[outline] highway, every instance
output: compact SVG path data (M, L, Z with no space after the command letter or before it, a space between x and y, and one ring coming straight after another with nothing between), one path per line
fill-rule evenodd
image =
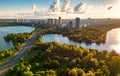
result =
M40 33L45 31L47 30L42 30L40 31L39 29L39 32L35 32L26 42L22 45L19 51L15 53L13 57L12 57L6 62L0 65L0 76L6 76L4 75L8 72L9 68L11 68L17 65L20 59L25 57L28 53L27 51L31 48L33 47L31 46L33 46L35 41L38 37ZM48 30L52 30L55 28L49 28L51 29L46 29Z

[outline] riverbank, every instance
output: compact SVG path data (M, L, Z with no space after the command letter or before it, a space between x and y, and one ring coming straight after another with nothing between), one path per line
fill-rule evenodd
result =
M16 76L20 75L25 76L48 76L76 76L80 74L82 76L116 76L119 74L120 66L120 58L119 54L114 51L113 51L109 53L106 50L102 51L91 49L87 49L82 47L78 47L75 45L61 44L54 42L42 43L41 36L38 36L40 37L36 40L34 45L26 57L21 59L19 64L14 67L15 68L10 68L8 74L5 76L11 76L16 75ZM115 64L118 63L117 65Z
M30 33L24 33L14 34L10 34L5 37L5 40L10 41L14 42L13 43L13 47L9 49L5 50L1 50L0 53L0 64L2 64L9 60L10 58L14 56L15 53L19 50L21 46L23 46L25 41L30 37L31 37L34 32Z
M27 51L31 48L34 43L33 41L36 40L36 39L38 35L36 31L27 41L23 44L19 50L19 51L16 52L12 58L9 59L11 60L9 60L3 64L1 65L0 66L0 76L4 76L9 69L9 68L13 67L19 62L20 58L22 58L26 56L27 55Z
M15 55L11 57L13 58L9 58L11 59L1 65L0 66L0 75L3 76L5 75L8 70L12 67L13 67L18 63L20 59L25 57L27 54L29 49L33 47L31 46L33 46L35 41L39 36L41 33L42 35L44 31L45 33L45 31L54 29L54 26L53 28L49 28L48 30L48 26L46 30L44 29L45 30L40 29L42 30L38 29L36 30L34 34L33 32L33 35L20 47L19 51L18 51L14 54ZM41 28L43 28L42 26Z
M24 26L26 27L20 26L9 26L5 27L0 27L0 31L1 35L0 33L1 39L0 37L1 43L2 44L0 44L2 48L0 48L0 64L2 64L9 60L18 50L24 43L34 32L34 28L32 28L30 27L29 29L28 27ZM25 29L23 29L24 27ZM26 29L27 28L28 28L27 30ZM24 31L25 33L23 33ZM26 33L27 31L28 33Z
M108 25L102 25L90 26L84 27L78 30L74 30L64 29L55 29L57 30L46 32L49 34L62 34L62 35L67 37L71 40L77 42L81 42L79 43L84 42L88 44L94 43L98 44L103 43L105 43L106 37L107 32L112 29L116 28L120 28L120 24L112 24Z
M93 49L87 49L82 47L78 47L75 45L60 44L55 42L47 43L42 43L41 39L41 35L47 34L53 32L49 30L46 31L48 32L44 31L40 34L39 33L39 38L36 40L34 45L31 50L28 51L28 53L25 58L21 58L20 61L20 63L13 68L10 68L8 74L5 76L12 76L14 75L19 76L17 75L26 76L38 76L42 75L47 76L47 75L56 76L76 76L80 74L82 74L84 76L116 76L119 74L120 70L120 55L114 51L109 52L109 54L107 50L101 51ZM107 28L105 25L105 29L99 30L102 31L109 29L114 27ZM65 30L65 33L63 30L63 34L64 32L66 36L66 31L68 35L71 33ZM76 31L76 34L80 33L75 30L72 34L73 36ZM91 29L83 31L86 32L90 30ZM94 34L96 31L98 30L94 31L93 30ZM56 30L52 31L55 32L56 32ZM95 27L94 27L94 28L98 29ZM93 33L92 32L88 32L91 33ZM91 35L93 34L89 34ZM117 66L116 64L117 62Z
M7 26L32 26L32 24L28 23L24 24L26 23L22 23L12 22L0 22L0 27Z

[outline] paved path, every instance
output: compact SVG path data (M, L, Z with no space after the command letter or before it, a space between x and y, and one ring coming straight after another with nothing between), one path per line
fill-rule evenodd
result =
M35 41L38 37L40 32L35 32L24 44L23 46L22 44L22 46L18 52L16 52L14 56L9 60L5 63L1 65L0 66L0 76L4 76L7 72L9 69L9 68L13 67L19 62L20 58L24 58L27 54L27 50L29 50L31 48Z

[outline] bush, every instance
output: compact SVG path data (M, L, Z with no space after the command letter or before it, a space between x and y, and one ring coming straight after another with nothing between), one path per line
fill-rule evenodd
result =
M68 76L85 76L85 74L84 70L83 70L80 68L75 68L71 69L68 73Z

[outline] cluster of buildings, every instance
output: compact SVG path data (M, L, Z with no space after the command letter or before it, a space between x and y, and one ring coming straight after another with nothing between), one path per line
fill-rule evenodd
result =
M80 28L80 18L76 18L75 20L67 19L63 19L60 17L57 19L50 18L48 19L42 19L44 20L40 19L16 19L16 22L19 23L28 23L41 24L54 25L56 25L58 29L61 29L66 27L67 28L72 29L76 29Z
M52 18L44 19L16 19L16 22L19 23L29 23L36 24L40 24L45 25L43 24L52 25L56 25L58 29L67 28L71 30L76 29L74 30L81 28L82 27L86 27L92 25L102 25L111 24L115 24L116 22L116 24L120 23L120 19L112 19L108 18L104 19L90 19L92 18L85 19L81 19L78 17L77 17L74 19L63 19L60 17L57 19Z
M58 21L60 22L57 24L57 27L61 29L61 28L65 28L65 27L72 30L73 29L79 29L81 26L80 22L81 24L80 18L77 17L74 21L74 19L68 20L70 19L66 20L62 20L60 16Z
M19 23L25 23L38 24L42 24L46 23L45 20L35 19L16 19L16 22Z
M47 24L52 25L57 25L57 19L47 19Z

